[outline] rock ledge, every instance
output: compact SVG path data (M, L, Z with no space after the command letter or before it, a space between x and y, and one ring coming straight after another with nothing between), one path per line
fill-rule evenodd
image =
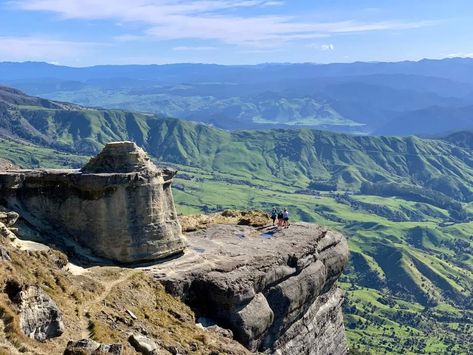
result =
M280 354L343 354L347 352L342 313L343 292L335 285L348 259L347 241L342 235L312 224L299 223L283 231L268 229L260 230L246 226L214 225L188 235L189 249L183 257L165 262L147 269L154 277L165 285L167 291L180 297L200 315L213 320L221 327L231 329L236 339L251 350Z

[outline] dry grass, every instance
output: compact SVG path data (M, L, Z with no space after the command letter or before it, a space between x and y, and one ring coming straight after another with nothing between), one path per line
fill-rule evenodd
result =
M177 299L166 293L161 285L142 272L135 270L116 267L95 267L78 276L72 275L64 269L68 258L62 253L54 250L32 252L16 250L5 238L0 238L0 243L9 251L12 262L0 262L0 321L4 324L3 329L6 347L0 342L0 354L21 351L42 354L62 354L69 340L78 340L88 333L94 340L104 343L120 343L125 345L125 355L134 353L127 340L131 332L145 333L156 341L164 353L176 350L180 353L192 352L194 354L243 354L247 351L235 342L199 328L195 324L194 314L189 308ZM62 312L66 331L62 336L43 343L37 342L24 336L20 330L16 305L8 298L6 286L12 279L20 285L38 285L53 298ZM126 310L133 312L138 319L133 320Z
M206 229L209 225L216 224L249 225L255 227L260 227L269 224L270 220L267 213L260 211L248 211L226 210L220 213L179 216L179 219L184 232L190 232L202 229Z

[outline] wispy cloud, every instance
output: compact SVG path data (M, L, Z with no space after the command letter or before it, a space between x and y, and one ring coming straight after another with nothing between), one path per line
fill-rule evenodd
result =
M335 46L332 44L324 44L320 46L320 49L323 51L331 51L335 49Z
M173 48L174 51L209 51L218 49L216 47L208 46L178 46Z
M473 58L473 52L460 52L456 53L452 53L447 55L447 58Z
M145 25L144 35L156 40L194 39L218 41L224 43L255 48L272 48L289 41L304 40L332 36L336 34L376 31L412 29L432 25L429 21L392 21L362 22L353 20L321 23L305 21L289 16L277 16L269 13L272 7L285 5L283 1L254 0L103 0L12 0L12 5L25 10L54 12L66 19L108 19L122 23L135 22ZM255 8L266 9L267 15L241 15L238 9L248 9ZM129 34L116 39L121 40L132 40L136 34Z
M41 37L0 37L0 58L5 61L21 61L25 59L52 62L59 60L75 58L87 52L92 48L105 45L104 44L91 42L77 42L57 40Z
M326 44L315 43L311 43L305 46L308 48L315 49L323 51L331 51L335 50L335 45L330 43Z

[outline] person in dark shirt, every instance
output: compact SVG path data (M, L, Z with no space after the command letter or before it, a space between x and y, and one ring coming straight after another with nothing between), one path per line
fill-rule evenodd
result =
M273 223L273 226L275 226L275 222L277 217L277 209L274 207L273 206L271 213L271 219Z

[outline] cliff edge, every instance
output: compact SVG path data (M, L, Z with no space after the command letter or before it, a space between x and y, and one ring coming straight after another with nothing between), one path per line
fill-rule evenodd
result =
M335 284L348 258L347 242L342 235L313 224L299 223L281 231L271 228L259 229L247 226L229 225L210 225L207 229L188 234L189 248L182 257L148 268L154 278L164 284L167 291L181 298L199 315L204 323L215 323L222 327L231 329L236 339L250 350L276 354L345 354L347 349L342 312L343 293Z

